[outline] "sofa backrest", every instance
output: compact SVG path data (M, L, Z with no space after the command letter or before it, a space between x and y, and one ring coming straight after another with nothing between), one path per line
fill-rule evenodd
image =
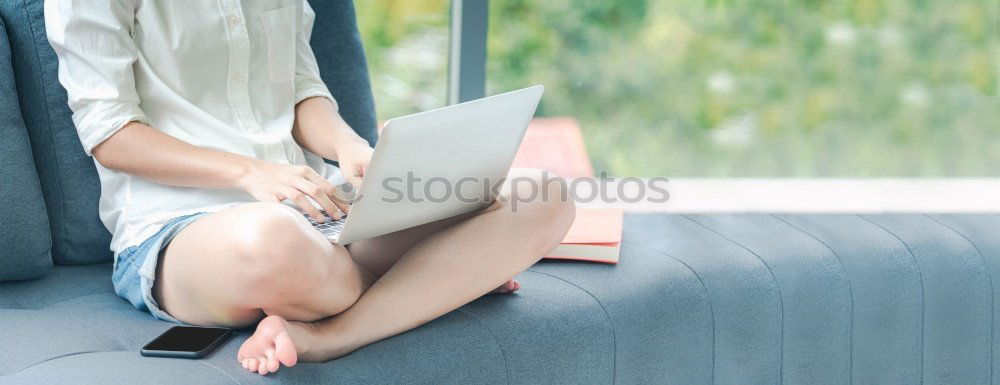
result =
M317 58L322 78L338 103L341 116L358 134L374 146L377 139L375 108L365 54L356 21L354 2L350 0L308 0L316 13L316 18L311 39L311 45Z
M93 159L85 154L73 125L65 91L58 82L56 57L46 38L44 25L43 0L2 0L0 4L0 16L6 23L6 32L9 37L14 79L17 90L17 98L28 134L46 208L52 241L52 257L56 264L85 264L111 261L110 235L97 216L100 186ZM376 139L374 107L365 57L357 28L353 2L349 0L309 0L317 15L311 43L315 51L323 79L337 100L343 117L358 133L373 145Z
M21 114L14 85L9 46L2 19L0 19L0 198L0 273L0 281L29 279L39 277L51 269L50 244L49 224L38 178L32 158L28 136Z

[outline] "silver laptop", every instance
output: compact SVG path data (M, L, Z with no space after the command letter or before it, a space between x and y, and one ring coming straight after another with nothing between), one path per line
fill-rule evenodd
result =
M332 242L343 245L481 209L489 205L495 198L496 188L507 174L545 87L539 85L507 93L390 120L384 126L362 184L347 217L337 222L329 218L324 223L317 223L307 216L311 223Z

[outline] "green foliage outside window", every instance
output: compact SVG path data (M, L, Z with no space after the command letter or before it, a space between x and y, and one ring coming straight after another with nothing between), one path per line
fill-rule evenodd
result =
M491 0L488 75L491 94L538 83L548 87L539 114L545 116L575 116L580 122L595 169L617 175L782 177L789 176L995 176L1000 174L1000 3L994 0L741 0L668 1L664 0ZM448 1L372 0L357 2L366 46L372 65L381 119L443 105L446 84Z

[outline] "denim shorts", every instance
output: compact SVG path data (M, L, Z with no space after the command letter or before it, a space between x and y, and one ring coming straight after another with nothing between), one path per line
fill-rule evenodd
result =
M152 291L156 276L156 271L160 252L181 230L194 221L207 213L196 213L171 219L155 234L138 245L127 248L118 254L112 278L114 288L116 293L127 300L138 309L152 314L155 318L171 322L182 323L162 310L155 301Z

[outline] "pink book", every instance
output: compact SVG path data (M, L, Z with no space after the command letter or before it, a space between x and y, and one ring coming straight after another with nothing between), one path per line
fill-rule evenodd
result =
M549 170L562 177L568 178L585 177L593 177L594 173L591 165L578 122L572 117L555 117L553 118L534 118L530 124L513 163L512 167L537 168Z
M546 259L578 260L614 264L618 264L623 223L623 211L619 209L577 208L576 219L562 242Z

